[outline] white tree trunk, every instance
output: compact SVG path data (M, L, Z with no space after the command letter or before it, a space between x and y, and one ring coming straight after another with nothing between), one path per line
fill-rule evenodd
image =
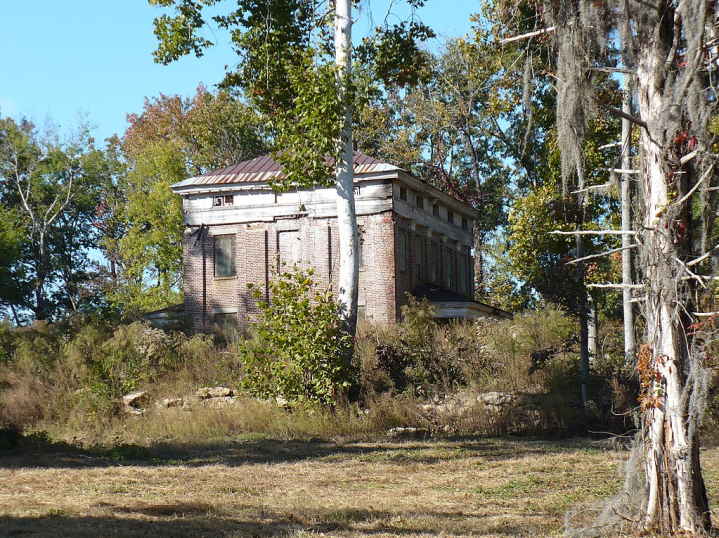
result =
M351 106L344 101L345 83L350 78L352 41L351 34L352 23L351 14L351 0L337 0L336 5L335 36L335 58L339 73L338 85L341 99L345 102L345 119L339 143L342 144L342 158L336 169L337 208L338 214L338 231L340 250L340 262L338 300L345 329L349 334L354 335L356 327L358 283L359 277L358 240L353 179L353 154Z
M671 207L670 190L675 188L676 178L671 178L672 164L668 159L668 149L673 134L662 130L665 121L662 116L669 108L665 100L663 79L659 76L666 54L657 38L655 42L644 43L637 68L636 91L640 117L646 122L648 128L642 130L640 141L645 207L644 225L647 230L643 251L642 263L647 286L646 317L647 332L646 346L642 351L645 360L638 362L644 382L645 469L647 482L645 527L668 533L686 532L694 536L709 528L708 504L700 467L697 417L691 416L692 391L697 389L690 378L692 368L687 327L690 322L683 307L688 295L688 281L681 278L679 261L687 255L686 248L674 233L682 214Z
M599 337L598 333L599 329L598 312L597 305L593 295L591 293L587 293L587 319L588 347L588 362L590 366L595 366L597 360L599 356Z
M622 291L623 299L624 345L625 360L627 364L634 364L634 357L636 350L636 337L633 305L632 301L632 290L628 287L633 284L632 267L632 253L629 247L634 241L633 235L625 233L622 236L622 247L626 250L622 250L622 282L625 286ZM621 179L621 201L622 207L621 222L622 232L628 232L632 231L630 173L623 173ZM631 123L625 117L622 121L621 156L621 169L630 171ZM631 98L629 82L629 75L624 74L624 92L622 109L626 114L631 115Z
M590 386L590 365L592 353L591 345L592 331L593 331L595 354L596 352L596 335L597 327L590 328L591 309L593 302L592 298L588 292L585 297L581 298L579 308L580 342L580 366L581 398L586 416L590 415L590 403L591 399ZM582 210L582 221L584 221L588 200L586 190L586 180L584 172L584 164L579 158L576 163L578 203ZM576 258L580 259L584 257L583 235L577 234L575 238ZM577 264L577 279L584 287L585 271L585 265L583 261Z

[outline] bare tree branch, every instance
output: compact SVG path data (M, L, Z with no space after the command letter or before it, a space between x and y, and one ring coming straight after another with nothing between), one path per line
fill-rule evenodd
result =
M587 256L580 258L567 262L567 264L575 264L591 259L593 259L610 255L614 253L639 247L638 243L625 247L621 247L607 251L597 254Z
M687 164L689 162L693 159L698 155L698 149L695 149L695 150L688 154L683 156L680 160L680 164L683 165Z
M705 172L702 176L687 194L675 203L678 205L680 205L690 198L702 183L704 181L707 179L713 170L716 163L714 161L710 166Z
M565 231L555 230L547 233L554 235L621 235L623 234L636 235L636 231L609 230L592 230L570 231Z
M555 26L550 27L531 32L516 36L505 38L499 41L500 45L504 45L513 42L531 38L537 36L555 32Z
M641 284L613 284L587 284L587 288L603 288L624 289L644 289L645 286Z
M610 182L608 183L604 183L604 184L586 187L585 189L577 190L570 192L570 194L577 194L585 192L588 192L592 190L597 190L606 189L611 187L614 185Z
M696 265L700 263L711 256L715 251L719 250L719 244L718 244L714 246L714 247L698 258L686 263L686 266L689 267Z
M630 114L626 113L620 109L607 104L596 98L595 101L600 107L604 109L641 127L648 131L648 126L646 122Z

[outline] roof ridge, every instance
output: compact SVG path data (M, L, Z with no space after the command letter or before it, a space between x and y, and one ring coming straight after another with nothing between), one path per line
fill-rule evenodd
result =
M267 154L222 168L212 170L203 174L188 178L172 187L198 185L231 184L261 182L281 179L285 176L280 165L271 155ZM394 171L401 170L397 166L384 162L374 157L369 156L358 151L353 151L353 170L355 174Z

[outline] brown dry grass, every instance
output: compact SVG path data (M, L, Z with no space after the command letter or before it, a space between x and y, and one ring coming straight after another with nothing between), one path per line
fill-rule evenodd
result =
M365 536L551 536L561 533L565 513L570 509L599 503L615 492L622 482L616 467L624 454L598 442L501 439L464 439L458 440L361 443L249 440L198 447L155 447L144 462L117 461L63 445L36 445L0 459L0 536L68 537L93 536L152 537L335 536L354 538ZM719 502L719 449L705 450L704 461L712 506ZM593 511L580 512L579 518L590 518Z

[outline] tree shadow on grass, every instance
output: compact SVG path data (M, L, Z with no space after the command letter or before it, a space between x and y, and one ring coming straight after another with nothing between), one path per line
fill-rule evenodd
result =
M484 517L451 512L431 512L395 514L381 511L345 509L320 513L292 513L280 514L265 510L250 512L239 506L236 514L218 510L205 503L197 504L160 504L137 508L119 507L105 504L100 507L106 514L95 516L77 516L50 511L46 516L0 517L0 536L30 536L34 538L83 537L87 536L134 538L151 536L155 538L183 538L222 537L227 538L288 536L306 534L344 533L355 536L388 535L392 536L425 535L460 535L489 533L500 536L524 536L530 530L525 522L491 521ZM428 518L435 523L428 526L426 522Z
M49 468L102 467L129 465L138 466L170 466L174 465L193 466L214 465L237 466L257 464L291 463L303 461L324 461L328 463L352 460L403 465L410 463L433 464L455 459L480 458L498 461L556 453L608 448L607 444L584 439L549 440L545 439L468 437L445 439L380 439L375 442L337 442L322 440L239 440L220 443L152 443L147 446L123 443L109 449L84 449L62 441L54 441L42 432L22 437L12 449L0 451L0 468L15 468L26 467Z

